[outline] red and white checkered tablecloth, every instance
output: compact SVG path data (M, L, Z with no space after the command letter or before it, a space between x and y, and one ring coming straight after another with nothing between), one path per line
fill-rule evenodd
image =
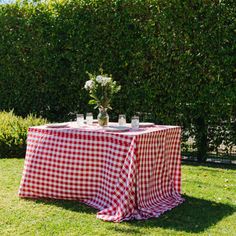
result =
M118 133L106 132L102 129L98 128L77 128L73 127L67 128L47 128L46 126L30 127L28 133L26 158L21 182L19 192L19 196L23 198L48 198L78 200L96 208L100 210L97 214L97 218L109 221L117 222L134 219L146 219L152 217L157 217L164 212L171 209L184 201L180 194L181 190L181 169L180 136L181 131L180 127L174 126L157 126L133 131Z

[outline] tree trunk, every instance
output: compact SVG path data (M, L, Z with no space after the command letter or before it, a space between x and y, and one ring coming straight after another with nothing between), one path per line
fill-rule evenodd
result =
M198 162L205 162L207 157L208 146L207 137L207 128L208 128L205 120L203 117L199 117L196 121L195 125L196 131L196 138L197 154L197 158Z

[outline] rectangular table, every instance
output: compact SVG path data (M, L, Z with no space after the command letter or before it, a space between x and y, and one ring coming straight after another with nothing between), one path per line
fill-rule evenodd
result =
M164 212L173 208L184 201L180 194L181 190L181 163L180 142L181 128L177 126L158 126L141 129L137 131L119 132L107 132L97 126L77 128L75 123L71 123L69 128L48 128L45 126L31 127L28 131L26 156L22 178L19 191L19 196L23 198L47 198L77 200L85 203L98 209L97 218L109 221L120 222L125 220L138 219L146 219L152 217L157 217Z

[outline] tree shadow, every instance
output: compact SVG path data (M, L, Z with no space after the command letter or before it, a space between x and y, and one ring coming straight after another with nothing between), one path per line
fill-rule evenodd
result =
M225 169L236 170L236 165L232 164L216 163L198 163L198 162L182 160L182 165L190 166L194 166L207 167L218 169L218 168L221 169Z
M144 221L131 221L126 223L133 226L148 228L153 227L157 227L192 233L199 233L206 230L213 225L220 221L224 218L232 214L236 211L236 207L229 205L221 203L217 203L212 201L201 199L183 195L185 202L181 205L165 213L158 218L154 218Z

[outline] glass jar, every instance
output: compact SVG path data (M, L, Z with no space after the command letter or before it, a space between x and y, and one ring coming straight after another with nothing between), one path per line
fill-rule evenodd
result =
M126 116L124 114L120 114L119 117L118 122L119 126L125 126L126 124Z
M109 116L107 112L107 108L101 107L99 107L99 113L97 117L98 121L98 124L103 127L103 126L107 126L109 122Z
M131 128L134 130L138 130L139 128L139 116L133 116L131 120Z
M86 124L88 125L92 125L93 123L93 114L91 113L86 113Z
M84 125L84 114L77 114L77 125L80 126Z

